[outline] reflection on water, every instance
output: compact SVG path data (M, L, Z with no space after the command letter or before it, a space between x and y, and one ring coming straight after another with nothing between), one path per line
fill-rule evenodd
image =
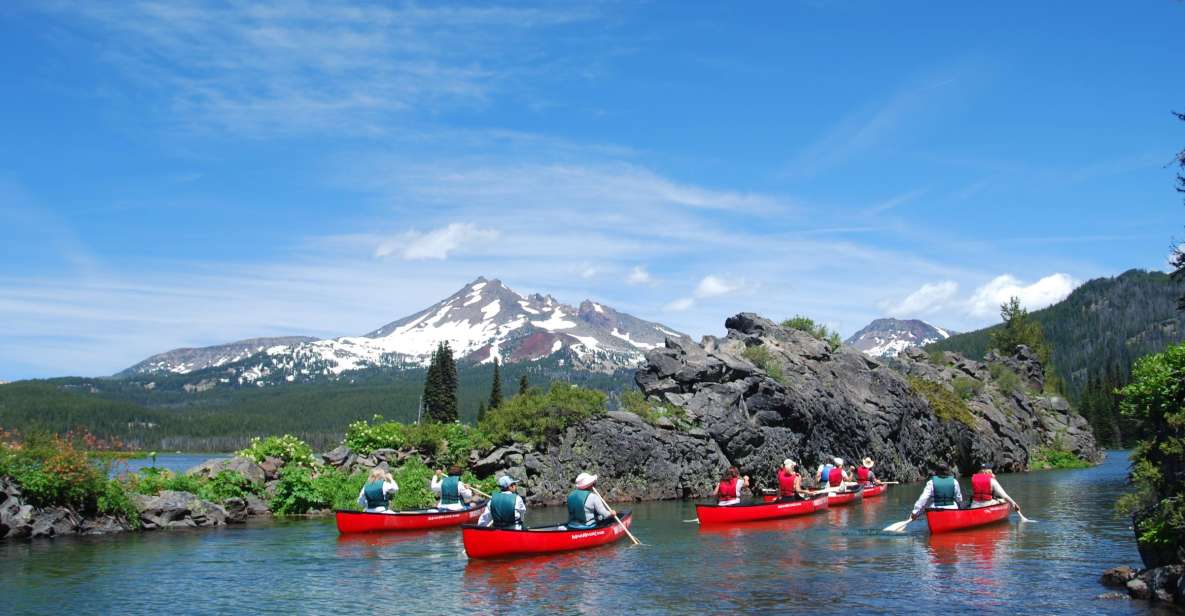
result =
M0 604L7 613L38 614L47 610L81 614L138 613L346 613L471 611L477 613L690 613L694 612L929 613L1148 613L1140 602L1093 600L1104 589L1095 581L1104 567L1139 562L1129 528L1111 512L1115 497L1124 490L1125 458L1113 454L1105 465L1093 469L1002 476L1001 481L1037 524L1003 523L977 530L930 536L921 521L899 536L877 530L906 516L920 485L893 486L881 497L807 516L733 526L702 527L681 522L695 517L693 502L640 503L634 506L633 530L647 546L634 548L625 542L581 552L512 560L467 561L457 530L339 536L331 519L257 523L231 528L0 544ZM564 517L559 510L529 512L533 524Z

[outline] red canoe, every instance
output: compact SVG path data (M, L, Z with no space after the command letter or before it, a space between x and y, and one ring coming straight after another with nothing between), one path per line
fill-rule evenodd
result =
M863 490L857 489L848 491L835 492L828 495L828 503L830 507L846 505L850 504L862 498Z
M480 517L485 506L485 500L474 503L467 509L453 512L432 510L422 510L393 513L372 513L353 511L335 511L336 521L339 532L343 534L388 531L405 531L449 527L474 522Z
M878 485L872 485L866 486L863 490L863 498L877 497L883 494L887 488L888 485L880 484Z
M927 522L931 533L943 533L963 529L976 527L1001 521L1007 520L1010 513L1010 506L1007 502L985 507L980 507L968 509L926 509Z
M810 499L793 501L776 501L742 505L723 506L706 504L696 504L696 512L700 524L722 524L774 519L808 514L827 509L829 501L825 495L819 495Z
M492 558L506 556L541 554L590 548L614 542L626 535L623 529L616 521L609 519L590 529L567 529L556 525L518 530L512 529L498 529L467 524L462 527L462 536L465 552L471 558ZM619 514L622 523L627 527L631 524L631 513L627 511Z

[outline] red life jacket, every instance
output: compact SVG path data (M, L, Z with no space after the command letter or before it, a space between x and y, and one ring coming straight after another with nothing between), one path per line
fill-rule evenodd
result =
M730 478L730 479L722 481L718 484L717 494L720 500L733 500L737 498L737 483L740 478Z
M972 501L988 501L994 499L993 491L991 486L992 476L985 473L978 473L973 475L971 480L972 490Z
M837 467L833 467L829 474L829 484L832 486L840 486L843 482L843 476L842 469Z
M798 477L796 473L786 471L785 469L781 469L778 474L778 478L780 493L781 496L793 496L795 493L795 483Z
M862 466L857 469L857 479L860 484L864 484L869 483L869 470L871 470L866 467Z

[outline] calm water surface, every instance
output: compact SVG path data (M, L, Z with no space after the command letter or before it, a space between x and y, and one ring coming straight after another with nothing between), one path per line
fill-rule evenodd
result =
M189 469L211 459L220 459L230 457L231 454L221 453L159 453L155 460L149 457L117 461L112 465L111 472L113 476L124 472L135 473L143 468L153 466L171 471L175 473L183 473Z
M480 613L646 613L679 612L958 613L971 609L985 613L1152 614L1144 602L1096 600L1106 590L1096 582L1103 568L1140 562L1128 527L1111 512L1115 497L1124 490L1126 454L1114 451L1103 465L1091 469L1002 476L1003 484L1037 524L1012 522L975 531L930 537L921 521L900 537L873 531L905 517L920 485L894 486L881 498L807 517L713 531L680 521L695 517L693 502L636 504L634 531L648 546L632 547L625 542L584 552L497 562L468 562L457 530L340 538L331 520L271 521L229 528L21 542L0 545L0 611L18 614L219 613L387 613L476 611ZM528 514L536 524L564 517L561 510L534 510Z

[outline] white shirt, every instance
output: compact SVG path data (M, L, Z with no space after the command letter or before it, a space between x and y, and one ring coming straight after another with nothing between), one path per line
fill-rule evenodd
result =
M364 508L364 512L378 512L382 513L387 512L393 513L394 512L385 507L380 506L375 508L366 508L367 502L364 485L357 500L359 506ZM383 481L383 493L385 497L390 498L400 489L394 481Z
M434 476L430 484L430 489L438 498L437 509L454 511L466 509L466 502L472 500L473 494L471 490L462 482L458 482L458 494L464 502L447 505L440 504L439 499L442 494L442 487L443 481L447 476L438 477Z
M991 488L993 496L1008 502L1013 506L1016 507L1015 501L1008 495L997 481L994 475L991 480ZM972 501L972 506L980 505L992 502L993 501Z
M912 511L913 515L918 515L926 506L931 501L933 494L933 479L927 481L923 492L916 502ZM957 480L954 481L955 503L949 506L942 507L940 508L953 509L958 508L958 503L962 501L962 496L960 486Z
M526 507L525 502L522 497L516 494L515 513L515 528L520 528L525 517ZM478 526L490 526L493 524L492 511L492 507L487 505L478 521Z

